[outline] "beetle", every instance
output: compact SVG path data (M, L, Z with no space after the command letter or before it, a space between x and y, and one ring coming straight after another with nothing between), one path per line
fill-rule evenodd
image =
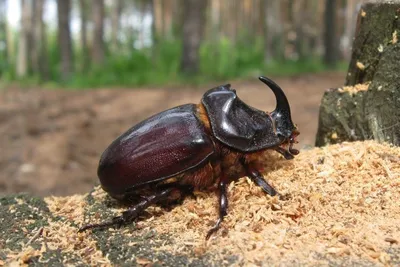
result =
M123 201L145 194L148 195L120 215L107 222L86 225L80 228L80 232L93 228L128 224L138 217L150 205L172 199L182 198L190 192L218 186L219 194L219 216L215 224L206 235L207 239L219 229L228 209L227 184L246 175L271 196L278 195L277 191L265 180L259 170L261 154L266 150L275 150L287 159L293 159L300 151L292 147L299 133L292 121L289 103L282 89L272 79L262 76L258 78L274 92L276 100L276 109L270 113L249 106L240 99L229 83L209 90L204 94L199 104L187 104L172 108L157 114L135 125L112 142L100 157L98 175L101 186L112 198Z

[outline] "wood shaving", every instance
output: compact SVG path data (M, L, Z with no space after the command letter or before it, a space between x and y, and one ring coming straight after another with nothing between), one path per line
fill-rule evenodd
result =
M366 68L364 64L361 62L357 61L356 65L358 69L363 70Z
M357 84L354 86L345 86L337 90L341 93L348 93L352 96L356 94L361 91L367 91L369 87L370 83L370 82L362 84Z

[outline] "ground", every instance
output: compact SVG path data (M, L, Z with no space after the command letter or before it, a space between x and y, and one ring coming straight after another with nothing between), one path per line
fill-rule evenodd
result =
M165 207L151 206L133 222L119 228L109 227L78 233L78 228L85 224L107 221L125 211L128 206L111 199L98 185L88 193L61 197L50 196L42 198L21 194L0 197L0 237L0 266L212 266L389 266L400 266L400 148L371 141L349 142L304 150L290 162L271 150L260 156L264 163L264 175L281 194L281 198L267 195L247 177L229 185L228 192L229 209L220 229L209 240L205 240L206 233L213 226L218 215L217 197L214 190L195 192L178 205Z
M96 170L100 154L112 140L136 123L157 112L185 103L198 103L206 90L222 83L218 82L191 88L182 86L178 88L167 87L161 88L98 89L94 90L76 91L10 88L0 91L0 194L14 193L23 191L42 196L54 195L63 196L72 194L89 192L97 182ZM300 128L299 147L314 145L315 134L317 129L319 104L324 91L329 88L339 87L344 83L345 73L323 73L284 78L272 78L286 91L292 110L293 120ZM272 111L275 105L275 100L271 91L256 79L252 81L230 81L241 99L253 106L263 110Z

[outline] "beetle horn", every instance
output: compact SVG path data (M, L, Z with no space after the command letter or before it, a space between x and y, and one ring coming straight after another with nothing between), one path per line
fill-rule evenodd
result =
M287 99L283 91L275 82L268 78L264 76L260 76L259 79L261 81L269 87L273 92L276 98L277 103L276 108L274 112L278 111L287 113L286 112L290 114L290 107Z
M270 79L264 76L258 78L269 87L273 92L276 98L277 104L275 110L270 113L275 122L277 133L285 137L289 137L294 129L296 129L292 121L291 116L290 107L287 99L282 89L274 82Z

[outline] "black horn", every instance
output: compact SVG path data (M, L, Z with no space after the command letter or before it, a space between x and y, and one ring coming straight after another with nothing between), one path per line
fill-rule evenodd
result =
M264 76L260 76L259 79L261 81L269 87L273 92L276 98L277 103L275 111L288 112L290 115L290 107L287 99L286 96L283 91L275 82L268 78Z
M292 130L296 128L293 123L291 117L290 107L286 96L283 91L275 82L268 78L264 76L260 76L259 79L261 81L269 87L273 92L276 98L276 102L277 102L275 110L271 114L272 118L275 120L277 133L285 137L289 137L292 132Z

